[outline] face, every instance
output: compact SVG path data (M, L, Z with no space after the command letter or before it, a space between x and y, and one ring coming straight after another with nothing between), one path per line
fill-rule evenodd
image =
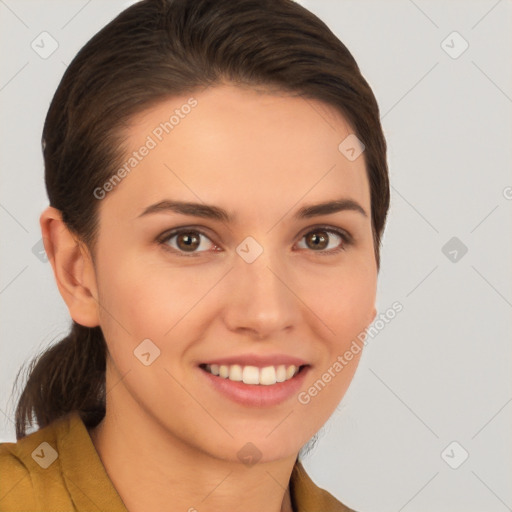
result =
M377 275L371 225L370 194L363 154L351 162L337 147L353 130L338 112L319 101L227 85L168 100L136 117L127 132L126 171L97 192L100 220L95 257L95 277L99 304L98 317L109 348L108 379L120 389L109 394L110 403L125 417L140 415L161 428L173 439L211 456L236 461L239 450L249 442L258 449L263 462L295 455L333 413L349 385L359 361L362 343L353 344L374 318ZM304 208L340 200L341 209L320 212ZM172 202L197 203L199 207L172 206ZM290 380L280 381L296 372L292 365L301 368ZM234 380L210 373L228 374Z

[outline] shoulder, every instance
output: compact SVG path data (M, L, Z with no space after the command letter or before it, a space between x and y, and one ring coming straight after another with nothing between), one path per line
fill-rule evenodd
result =
M0 443L0 512L6 511L13 512L17 511L36 510L36 505L35 494L29 470L17 453L18 449L18 443Z
M301 512L317 510L324 512L356 512L345 505L338 500L329 492L317 486L309 476L301 463L297 461L293 469L290 484L296 512Z
M73 506L67 499L69 493L63 492L65 488L59 456L57 450L58 438L67 427L69 417L64 417L47 426L29 434L15 442L0 443L0 512L37 512L47 510L49 504L65 507Z

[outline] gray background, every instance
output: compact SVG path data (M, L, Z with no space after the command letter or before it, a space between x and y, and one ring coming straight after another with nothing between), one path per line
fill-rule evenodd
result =
M317 484L357 511L501 512L512 509L512 391L511 368L512 271L512 148L512 1L389 1L301 0L303 4L325 21L353 54L376 95L389 148L391 207L383 244L377 306L382 313L397 299L405 308L368 343L353 382L342 403L321 432L319 441L303 465ZM0 441L14 441L14 402L10 394L18 368L67 331L70 316L55 284L50 265L35 254L41 237L38 218L46 204L40 138L46 110L67 65L86 41L132 1L42 1L0 0L1 73L0 78L0 181L1 264L0 269ZM53 54L44 59L30 46L46 30L59 45ZM51 49L51 39L45 39L45 49ZM465 451L470 456L460 464Z

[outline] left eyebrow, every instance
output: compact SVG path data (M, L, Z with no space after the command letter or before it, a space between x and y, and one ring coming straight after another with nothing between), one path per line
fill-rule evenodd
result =
M165 212L172 212L180 214L212 219L227 222L231 222L235 219L225 210L215 206L202 203L187 202L167 200L164 200L147 207L138 217L140 217L151 214Z
M296 212L295 216L297 219L310 218L316 216L325 215L335 213L342 211L355 211L366 217L368 216L366 212L362 206L354 200L346 198L342 198L340 199L326 202L315 205L305 206L301 208Z
M167 212L172 212L180 214L212 219L229 223L235 221L235 216L231 215L225 210L219 207L202 203L164 200L146 207L138 217L156 213ZM354 200L346 198L342 198L334 201L329 201L314 205L307 205L302 207L293 215L297 219L311 218L317 216L332 214L342 211L354 211L359 213L366 217L368 216L366 212L362 206Z

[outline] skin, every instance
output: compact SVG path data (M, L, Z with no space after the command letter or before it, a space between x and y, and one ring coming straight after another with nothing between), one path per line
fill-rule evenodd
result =
M351 162L337 148L353 130L339 112L319 101L227 84L196 92L197 105L100 203L100 227L94 256L65 228L58 210L48 206L40 218L46 248L61 293L73 319L84 326L101 326L109 349L106 378L107 412L102 422L89 434L116 489L131 512L166 509L172 502L174 510L243 510L247 512L291 510L288 484L299 449L326 423L345 393L358 365L362 350L305 406L295 396L274 407L249 407L235 403L207 386L198 364L209 359L248 353L282 353L303 358L312 366L300 391L306 391L350 346L352 342L374 319L377 278L370 215L370 193L363 155ZM164 199L200 202L219 206L238 217L234 224L169 212L138 217L145 207ZM193 95L171 98L134 118L126 134L130 152L139 148L153 129ZM300 207L343 197L359 202L368 216L349 210L297 221L293 215ZM182 235L169 240L166 251L155 239L173 228L194 226L205 233L194 257L186 257ZM265 249L253 263L246 263L235 249L249 235ZM147 337L159 348L161 354L147 367L133 354L136 347ZM263 454L257 465L245 466L236 454L250 440ZM337 235L315 227L320 224L348 231L355 241L336 254L328 254L344 243ZM321 252L305 235L312 232L329 237Z

